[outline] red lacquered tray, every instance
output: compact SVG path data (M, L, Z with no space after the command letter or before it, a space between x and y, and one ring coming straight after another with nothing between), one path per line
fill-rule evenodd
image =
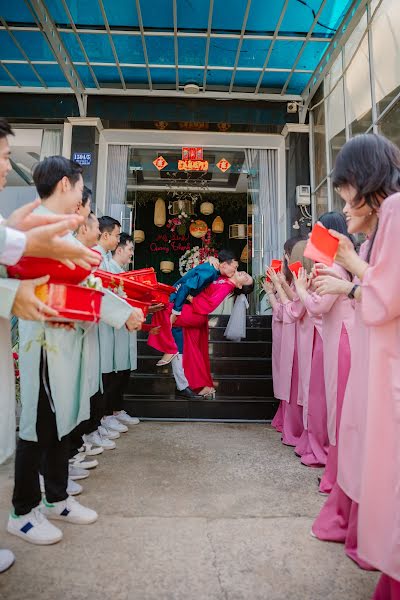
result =
M141 283L124 278L121 274L115 274L100 270L98 270L93 274L101 278L104 287L113 291L120 286L130 299L137 299L146 302L150 302L152 299L152 288Z
M120 275L125 279L129 279L141 283L145 285L149 285L153 286L157 284L157 279L156 274L154 268L142 268L144 269L135 270L127 272Z
M62 321L68 320L75 321L85 321L98 322L100 318L101 301L104 294L100 291L85 287L68 284L61 284L49 283L37 287L35 292L38 297L49 306L59 312L59 316L49 320Z
M146 317L148 313L151 303L149 302L143 302L139 300L128 298L125 299L128 304L133 307L139 308L143 311L144 317Z
M88 270L76 265L75 269L71 269L59 261L48 258L22 257L16 265L7 268L9 277L21 279L35 279L46 275L50 275L49 283L63 283L78 284L88 277L91 273L91 269Z
M152 287L152 295L154 303L159 303L168 304L170 295L176 291L176 288L167 284L157 283L157 285Z

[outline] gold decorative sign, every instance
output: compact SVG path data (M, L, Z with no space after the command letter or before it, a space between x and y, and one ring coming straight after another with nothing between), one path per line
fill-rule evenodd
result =
M217 168L224 173L231 167L231 163L229 163L229 161L223 158L217 163L216 164Z
M153 165L160 171L165 168L168 164L168 163L164 158L163 156L160 156L153 161Z
M209 163L205 160L193 160L187 159L189 160L178 160L178 171L201 171L205 172L208 171Z

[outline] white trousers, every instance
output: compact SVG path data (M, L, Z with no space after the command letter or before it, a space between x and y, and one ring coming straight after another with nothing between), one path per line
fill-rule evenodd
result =
M181 391L190 386L184 372L183 365L183 358L182 354L178 354L172 361L172 368L173 374L176 384L177 390Z

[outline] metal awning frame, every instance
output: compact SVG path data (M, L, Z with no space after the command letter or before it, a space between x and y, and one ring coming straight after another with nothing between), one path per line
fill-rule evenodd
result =
M204 70L203 84L197 97L203 98L292 101L307 105L327 69L327 65L331 65L334 52L329 53L329 60L324 59L336 38L343 38L342 26L335 36L314 35L313 33L327 0L321 0L312 24L306 35L285 35L279 31L290 1L285 0L274 33L264 35L246 31L247 22L252 0L247 0L239 33L212 31L214 0L209 0L207 31L178 31L177 16L177 0L173 0L173 30L165 31L145 30L141 13L140 0L135 0L138 17L138 26L134 29L110 27L107 14L102 0L98 0L104 24L99 27L80 27L75 23L65 0L61 0L70 25L57 27L52 20L43 0L24 0L33 15L36 26L21 26L7 23L1 18L0 30L5 29L23 54L25 60L1 60L0 65L15 86L0 86L0 92L61 93L74 93L77 99L81 116L86 116L86 94L101 95L144 95L174 97L185 95L179 80L179 70ZM40 31L45 37L55 57L54 61L32 61L13 35L13 31ZM150 36L173 37L174 43L174 64L154 64L149 62L145 38ZM117 35L141 36L145 63L123 63L119 59L113 39ZM204 65L179 65L178 38L206 38ZM80 36L87 33L106 35L114 58L114 62L98 62L90 61ZM263 67L239 67L240 53L243 43L247 40L260 40L271 41ZM210 44L212 39L238 39L238 45L233 66L218 65L210 66L209 61ZM302 42L302 47L291 68L272 68L268 66L274 45L278 41L289 41ZM308 43L329 43L332 40L316 70L296 69L302 54ZM71 87L48 87L35 68L35 64L58 64ZM28 64L34 72L41 85L36 87L22 85L7 67L7 64ZM288 77L280 90L273 93L267 93L262 90L262 81L266 72L288 73ZM93 67L109 67L117 69L121 85L114 86L100 85L95 73ZM168 84L158 84L156 89L151 76L151 68L175 70L175 90L171 89ZM62 41L60 33L66 33L75 37L83 54L84 61L72 61ZM294 73L310 73L310 83L302 94L286 94L287 90ZM217 86L207 86L207 72L220 70L232 72L230 84L219 91ZM142 84L126 84L122 70L123 69L146 69L149 88L143 88ZM260 73L257 83L252 89L235 86L235 76L237 72L256 72ZM89 68L95 87L85 88L76 69L79 65ZM351 22L354 14L353 6L369 0L354 0L345 18L351 13Z

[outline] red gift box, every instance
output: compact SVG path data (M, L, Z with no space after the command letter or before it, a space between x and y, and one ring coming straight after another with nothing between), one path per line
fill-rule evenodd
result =
M314 226L304 252L304 256L316 262L322 263L328 266L332 266L336 255L339 243L339 240L329 233L329 231L321 224L317 222Z
M297 278L300 268L302 268L303 264L299 261L293 263L288 265L289 270L296 275Z
M104 294L100 291L90 288L67 284L46 283L36 288L35 293L42 301L50 307L58 311L59 315L56 317L47 319L53 321L66 321L64 320L98 322L100 318L101 301Z
M272 259L271 263L270 268L272 268L276 273L281 272L282 268L282 260L274 259ZM271 280L267 273L266 279L267 281L271 281Z
M152 300L152 289L150 286L128 279L120 274L115 274L100 270L98 270L93 274L101 278L104 287L112 291L116 291L120 286L130 299L137 299L142 301L149 302Z
M169 301L170 295L176 291L176 288L167 284L157 283L157 285L152 287L152 298L154 303L158 303L167 304Z
M145 285L157 285L157 279L156 274L154 268L145 268L131 271L121 274L124 280L127 279L141 283Z
M49 283L62 283L77 284L81 282L89 276L92 270L85 269L75 264L75 269L71 269L59 261L48 258L22 257L16 265L7 268L9 277L21 279L34 279L48 275L50 276Z

